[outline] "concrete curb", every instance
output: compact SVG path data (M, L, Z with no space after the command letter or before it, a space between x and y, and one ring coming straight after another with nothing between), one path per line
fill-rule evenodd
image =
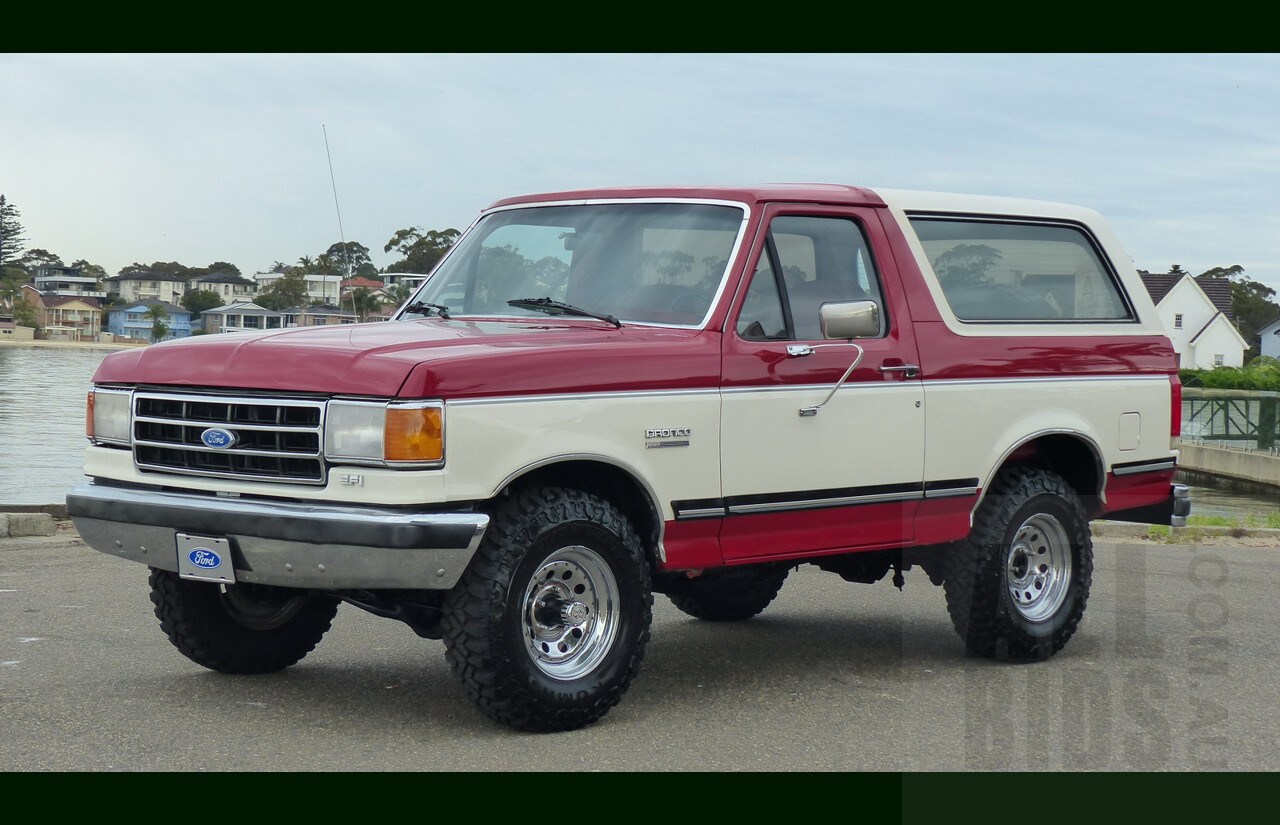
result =
M1144 538L1151 536L1154 527L1157 538L1187 538L1210 537L1248 538L1264 538L1273 540L1280 548L1280 529L1215 526L1160 527L1160 526L1118 522L1096 521L1091 523L1091 532L1095 538Z
M11 538L37 536L51 536L55 534L57 529L55 519L51 514L43 512L12 512L8 513L0 513L0 538L7 537Z

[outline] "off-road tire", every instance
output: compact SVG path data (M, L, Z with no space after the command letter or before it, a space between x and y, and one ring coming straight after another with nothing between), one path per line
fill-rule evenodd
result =
M1076 493L1058 474L1035 468L1012 468L998 474L987 496L978 509L970 536L949 549L944 588L950 619L971 655L1015 661L1044 660L1061 649L1075 632L1083 615L1090 588L1093 560L1088 520Z
M652 610L651 579L644 551L632 525L613 504L588 493L564 488L542 488L516 494L495 511L478 551L458 584L446 595L442 627L447 659L469 697L487 716L520 730L547 732L572 730L596 721L617 704L638 672L649 640Z
M790 569L786 567L750 568L709 571L695 578L675 578L664 584L663 591L675 607L690 616L707 621L729 622L749 619L759 614L775 599L788 575Z
M291 589L251 584L224 585L181 579L177 573L153 568L150 573L151 599L161 626L173 645L186 657L204 667L231 674L258 674L278 671L300 661L314 648L330 627L338 605L337 599Z

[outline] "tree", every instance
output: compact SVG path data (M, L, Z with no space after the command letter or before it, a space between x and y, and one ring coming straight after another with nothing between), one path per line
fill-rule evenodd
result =
M29 278L26 272L15 265L0 267L0 305L12 307L22 294L21 288L23 284L28 282Z
M0 266L17 263L25 247L24 228L21 223L19 210L7 201L4 195L0 193Z
M988 272L1002 256L998 249L985 245L960 244L941 254L933 261L933 266L939 277L947 287L984 285L989 282Z
M34 329L39 328L38 320L34 305L24 297L16 301L13 305L12 312L15 323L20 326L29 327Z
M282 275L265 288L253 299L255 303L266 308L278 311L293 306L305 306L309 300L305 279L300 271L294 270Z
M169 317L167 311L161 303L153 304L143 313L147 319L152 321L151 337L152 343L161 341L169 334L170 328L163 322Z
M241 270L232 263L221 261L215 261L204 268L207 272L211 274L215 273L233 275L238 277L242 276Z
M1232 310L1236 327L1248 343L1249 348L1245 355L1246 362L1260 354L1259 331L1280 316L1280 306L1271 300L1276 294L1275 290L1263 284L1253 281L1244 275L1244 268L1238 264L1228 267L1216 267L1202 273L1201 277L1229 279L1232 297Z
M92 277L100 281L107 277L107 272L102 266L90 263L84 259L80 259L73 262L72 266L79 270L82 276L87 277Z
M353 276L365 265L372 265L368 247L353 241L344 243L334 243L324 253L336 266L339 271L333 274L345 274L349 277Z
M429 273L459 237L460 231L451 228L439 231L431 230L424 232L419 227L411 227L396 232L384 247L384 252L397 251L404 258L387 267L387 272L404 272Z
M62 265L62 261L60 257L44 249L32 249L25 252L18 261L19 266L21 266L29 273L34 273L35 269L42 266L53 265Z
M370 315L377 312L381 306L381 301L365 287L357 287L349 294L353 310L362 322Z
M401 282L388 287L384 291L392 303L398 306L402 305L407 302L414 290L413 286L405 282Z
M185 294L180 300L181 306L190 311L196 316L200 316L205 311L225 305L223 301L217 293L211 290L193 290Z
M136 276L145 277L152 274L161 275L168 275L186 280L199 271L176 262L158 262L147 265L136 262L121 269L117 274L121 276Z

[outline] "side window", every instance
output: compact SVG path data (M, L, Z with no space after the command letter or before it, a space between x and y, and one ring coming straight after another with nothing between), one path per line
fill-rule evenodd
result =
M738 335L749 340L785 339L789 337L776 278L768 249L762 255L754 273L737 324Z
M1087 234L1074 225L914 217L910 221L928 257L949 306L959 320L974 322L1053 322L1129 320L1133 317L1114 278Z
M803 340L822 339L819 317L819 309L824 303L873 300L883 307L880 287L868 245L860 226L853 220L839 217L781 216L772 221L766 245L752 279L737 328L742 337L755 340L784 338Z

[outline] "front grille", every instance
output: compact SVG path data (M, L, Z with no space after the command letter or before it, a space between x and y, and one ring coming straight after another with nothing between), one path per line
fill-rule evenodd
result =
M326 476L322 453L324 409L323 400L232 397L139 392L134 395L134 461L143 470L250 480L323 485ZM201 436L210 429L225 430L233 436L231 447L208 446Z

